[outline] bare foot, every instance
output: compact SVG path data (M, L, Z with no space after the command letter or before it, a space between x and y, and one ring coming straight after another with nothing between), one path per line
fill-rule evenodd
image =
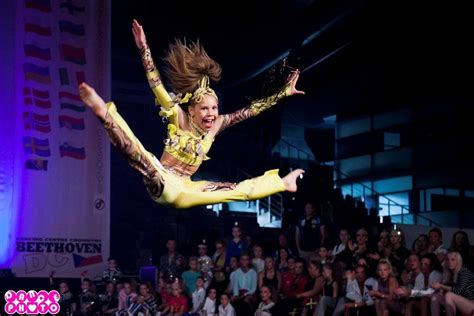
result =
M302 175L305 171L302 169L296 169L288 174L283 178L282 179L285 185L285 187L286 191L291 192L296 192L297 190L297 186L296 181L299 176L303 177L302 176Z
M81 99L93 112L97 116L104 120L107 113L107 108L105 103L103 100L96 92L92 87L85 83L81 83L79 87L79 91Z

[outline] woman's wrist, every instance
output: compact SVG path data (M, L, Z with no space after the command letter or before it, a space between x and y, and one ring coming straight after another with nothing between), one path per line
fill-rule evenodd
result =
M141 51L148 48L147 42L146 41L142 43L139 43L138 49Z

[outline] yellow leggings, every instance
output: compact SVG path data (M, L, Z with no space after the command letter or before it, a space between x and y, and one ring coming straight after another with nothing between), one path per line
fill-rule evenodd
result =
M155 202L177 208L189 208L195 206L235 201L253 200L262 198L285 190L285 186L278 174L278 169L268 170L264 175L237 183L230 186L221 186L217 183L206 181L192 181L190 177L180 176L164 168L155 156L146 150L117 111L114 103L107 103L108 111L104 123L106 129L112 142L127 159L132 167L144 176L144 181L150 195Z

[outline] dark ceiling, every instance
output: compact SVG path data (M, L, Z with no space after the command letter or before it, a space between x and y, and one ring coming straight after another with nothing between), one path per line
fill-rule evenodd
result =
M394 2L383 1L370 3L366 0L344 1L335 0L293 1L222 1L218 5L200 1L188 2L174 1L163 4L157 1L158 9L153 10L143 1L113 0L113 55L115 66L113 76L117 79L145 82L131 33L131 20L136 17L143 25L156 60L161 57L168 43L177 37L199 38L211 56L223 66L223 78L218 88L224 93L242 92L246 94L250 86L259 84L259 78L248 80L260 70L286 52L290 51L290 63L303 69L316 64L302 75L300 85L308 94L301 102L320 104L316 111L322 116L337 113L358 111L362 108L380 110L413 102L431 102L435 99L450 98L454 96L461 100L467 100L470 86L461 76L472 74L471 51L465 37L469 31L469 20L463 18L463 8L430 3ZM309 38L307 45L301 44Z

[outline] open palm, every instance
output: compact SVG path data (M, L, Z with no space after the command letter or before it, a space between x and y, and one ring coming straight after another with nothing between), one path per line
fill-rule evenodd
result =
M305 93L304 91L296 90L296 84L299 78L300 72L299 70L294 70L290 75L288 79L288 81L290 84L290 95L297 95L295 94L304 95Z
M146 45L146 37L142 26L140 25L136 19L134 19L132 23L132 30L134 37L135 42L138 48L141 49L142 47Z

